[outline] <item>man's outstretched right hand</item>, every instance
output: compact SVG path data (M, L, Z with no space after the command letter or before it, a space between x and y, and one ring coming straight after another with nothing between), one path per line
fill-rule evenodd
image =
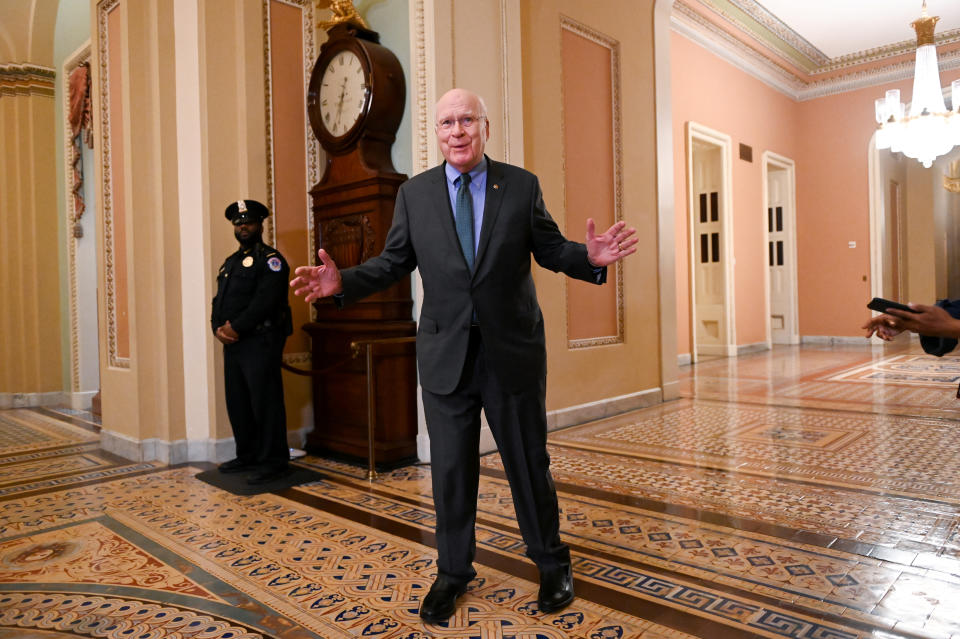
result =
M294 288L295 295L304 296L304 301L308 302L342 292L342 282L340 273L334 261L324 249L319 249L317 255L321 264L315 267L301 266L295 269L295 278L291 280L290 286Z

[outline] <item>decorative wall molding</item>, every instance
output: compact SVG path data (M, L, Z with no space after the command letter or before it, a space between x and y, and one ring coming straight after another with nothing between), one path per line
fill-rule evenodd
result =
M301 10L301 19L303 42L303 59L304 96L306 96L314 63L317 57L315 7L313 0L262 0L265 100L265 129L267 162L267 207L275 213L274 146L273 86L272 67L272 35L270 17L270 4L275 1ZM304 119L305 125L304 138L306 149L305 165L308 189L320 181L320 146L311 128L304 100ZM305 213L307 222L308 248L307 263L311 262L316 250L314 238L313 218L309 198ZM268 244L276 245L276 213L265 226L265 233Z
M104 271L105 290L104 290L108 364L112 368L130 369L130 358L118 356L117 305L115 280L116 276L116 266L114 258L114 222L113 179L111 159L112 152L110 127L111 119L109 100L110 90L108 21L109 13L119 6L120 0L102 0L97 6L98 39L99 45L100 121L101 169L101 207L102 212Z
M703 16L681 3L677 2L671 15L671 29L682 35L776 90L798 101L804 83L800 77L775 64L768 58L707 20Z
M803 101L830 95L842 93L912 78L915 72L915 62L911 59L900 63L866 71L848 74L837 78L809 83L803 90L798 93L798 100ZM960 49L938 54L939 68L941 72L960 68Z
M560 29L577 35L607 49L610 55L612 128L611 150L613 155L613 187L614 223L623 220L622 201L623 188L621 98L620 45L617 40L569 17L560 15ZM604 336L582 339L568 339L568 348L575 349L622 343L624 339L623 271L619 264L612 268L616 294L615 304L616 320L616 334L609 336ZM562 157L563 174L566 175L566 156L567 150L563 148ZM566 178L561 181L564 192L562 198L566 203ZM565 334L569 335L568 320L565 313ZM561 127L566 127L566 119L561 113ZM561 95L565 91L565 87L561 85ZM561 110L564 102L561 98ZM566 136L561 133L561 140Z
M916 39L909 39L894 44L846 55L831 59L829 63L818 69L813 73L823 73L848 68L862 64L907 55L912 55L917 47ZM960 29L955 29L936 35L935 40L935 47L940 47L960 42Z
M769 46L810 74L821 74L853 67L867 63L912 54L916 48L916 40L911 38L879 47L846 54L832 58L828 56L767 10L756 0L680 0L675 4L678 8L683 4L695 1L707 11L717 16L733 29ZM939 47L960 41L960 29L953 29L936 35L934 44Z
M415 0L411 11L412 27L411 58L412 56L414 96L412 115L414 129L413 142L413 173L417 174L430 168L429 147L430 126L429 73L428 69L427 30L433 24L428 25L426 0ZM434 6L430 1L430 10Z
M501 89L503 98L502 113L503 147L504 151L503 162L508 163L514 162L511 157L511 114L510 103L511 99L510 82L511 70L513 66L509 58L510 44L508 36L508 0L500 0L499 5L500 29L500 44L499 48L501 75Z
M804 58L814 67L821 67L830 63L830 58L816 47L754 0L727 0L732 5L742 11L777 38ZM732 17L731 12L720 10L718 12L730 21L738 25L743 24Z

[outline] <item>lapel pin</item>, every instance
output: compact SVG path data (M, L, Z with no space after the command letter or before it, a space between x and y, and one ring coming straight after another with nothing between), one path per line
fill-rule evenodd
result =
M499 185L498 184L494 184L493 187L494 190L498 190L499 189Z

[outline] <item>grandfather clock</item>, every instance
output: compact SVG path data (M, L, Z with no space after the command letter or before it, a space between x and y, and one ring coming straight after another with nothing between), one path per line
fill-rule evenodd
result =
M328 156L325 174L311 190L315 246L324 248L342 270L379 254L391 224L397 190L407 176L395 172L390 153L403 112L406 92L402 67L391 51L379 44L379 34L353 20L332 25L312 73L306 100L311 127ZM304 326L312 340L313 369L326 372L313 378L315 429L307 438L306 449L319 454L331 454L356 460L368 458L368 399L367 358L350 356L352 341L414 336L417 328L413 320L409 277L390 288L339 310L330 298L315 302L317 320ZM410 343L386 343L374 349L375 457L377 464L385 467L398 466L415 460L417 427L415 346Z

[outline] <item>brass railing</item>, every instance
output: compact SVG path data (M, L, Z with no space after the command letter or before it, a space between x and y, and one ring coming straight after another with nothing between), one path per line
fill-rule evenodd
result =
M404 337L358 340L351 342L351 351L353 359L359 357L361 352L365 352L365 359L367 388L368 464L367 480L372 481L378 477L375 467L375 426L376 422L375 371L373 363L373 350L378 345L416 342L414 336Z

